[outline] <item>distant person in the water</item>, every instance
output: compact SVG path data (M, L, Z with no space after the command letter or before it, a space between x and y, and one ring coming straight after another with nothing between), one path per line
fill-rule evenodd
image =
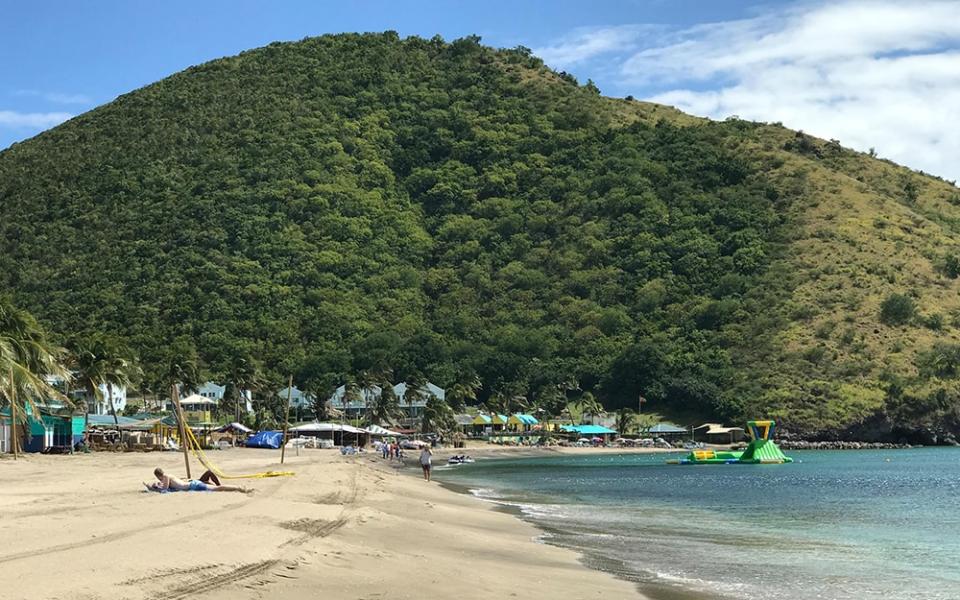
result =
M144 483L148 490L160 492L167 491L199 491L232 492L249 493L253 490L240 486L222 485L217 475L208 469L198 480L192 479L185 481L174 476L166 475L162 469L158 467L154 470L154 474L158 481L152 484Z

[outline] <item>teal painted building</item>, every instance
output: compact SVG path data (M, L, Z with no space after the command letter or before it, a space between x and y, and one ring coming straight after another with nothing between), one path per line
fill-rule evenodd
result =
M25 426L21 425L15 428L25 432L20 442L21 449L26 452L41 452L53 447L64 447L68 448L77 443L82 439L84 431L84 415L71 414L68 410L62 412L49 408L40 408L39 420L31 411L27 411L27 420ZM3 439L3 449L7 452L12 452L12 446L10 436L10 407L4 407L0 412L0 435Z

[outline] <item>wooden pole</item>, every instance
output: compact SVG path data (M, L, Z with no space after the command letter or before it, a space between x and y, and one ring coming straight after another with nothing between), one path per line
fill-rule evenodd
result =
M17 415L16 410L16 389L14 383L14 376L13 369L11 366L9 373L10 395L11 411L10 409L11 418L10 427L11 445L15 461L18 457L18 436L16 426Z
M177 385L173 383L171 393L171 398L173 401L179 426L180 440L184 456L187 478L191 478L188 443L186 436L186 425L179 399L179 395Z
M292 393L292 375L291 373L288 383L288 392L285 415L283 434L281 442L281 464L283 464L285 459L285 450L288 427L289 416Z

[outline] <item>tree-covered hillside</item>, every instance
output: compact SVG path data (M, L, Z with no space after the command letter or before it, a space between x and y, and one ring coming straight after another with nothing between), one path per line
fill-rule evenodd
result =
M324 394L339 380L389 369L397 380L417 375L446 386L480 376L482 399L494 396L555 405L575 386L595 394L609 408L634 405L642 392L651 410L681 416L775 416L797 430L843 429L863 423L948 428L958 425L960 348L957 344L960 197L953 186L775 125L698 120L661 106L602 97L596 88L550 70L525 49L493 50L468 37L453 43L387 34L326 36L270 46L195 67L124 96L0 154L0 285L61 337L98 333L121 336L139 352L148 384L157 390L175 356L198 356L211 378L225 381L238 363L260 363L277 389L291 371L301 387ZM896 295L893 316L879 304Z

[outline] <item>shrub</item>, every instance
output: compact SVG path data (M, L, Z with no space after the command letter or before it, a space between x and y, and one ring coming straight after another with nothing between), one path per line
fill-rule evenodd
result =
M943 329L946 323L944 315L936 312L925 317L923 321L924 325L928 328L935 331L939 331Z
M955 279L960 277L960 259L955 255L951 254L943 257L942 261L937 266L937 270L950 279Z
M900 325L905 324L912 320L916 312L916 307L913 299L906 295L896 293L892 293L881 303L880 320L881 322L888 325Z

